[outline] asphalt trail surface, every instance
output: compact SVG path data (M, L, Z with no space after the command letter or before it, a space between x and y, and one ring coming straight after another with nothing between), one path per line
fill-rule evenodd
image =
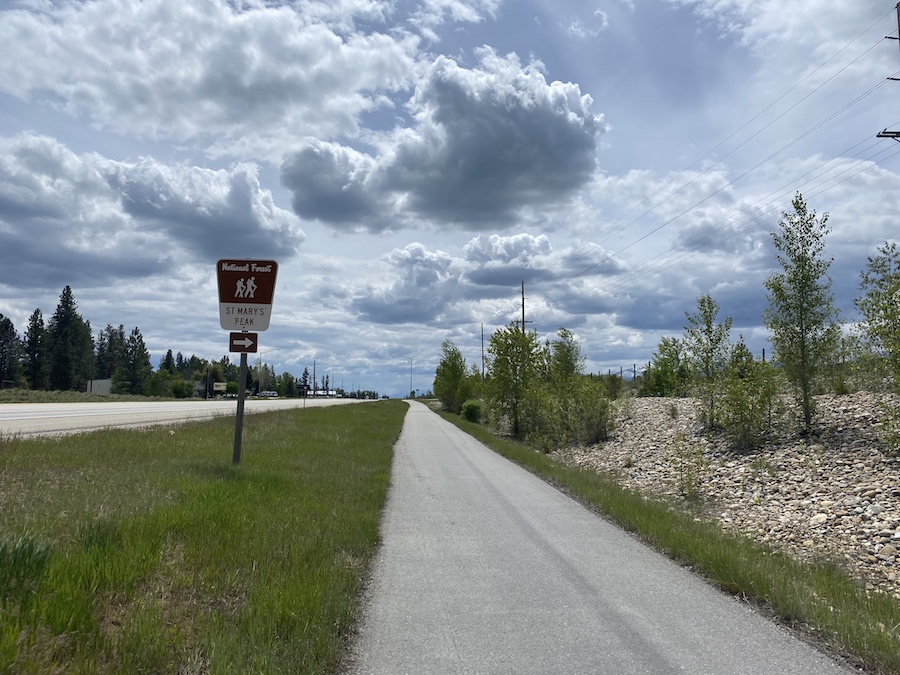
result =
M382 525L382 545L375 559L358 636L345 670L354 675L547 673L658 674L833 674L850 672L738 601L723 594L537 478L494 453L417 402L410 402L392 466L392 483Z

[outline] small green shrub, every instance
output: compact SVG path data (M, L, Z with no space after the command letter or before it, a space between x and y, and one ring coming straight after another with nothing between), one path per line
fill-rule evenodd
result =
M900 456L900 405L895 401L885 401L880 403L878 418L881 424L881 439L885 446L886 453L892 456Z
M529 444L546 452L573 444L591 445L608 439L614 427L614 421L611 406L602 381L585 377L570 379L565 385L555 389L539 386L532 387L523 401L522 415L525 438Z
M742 343L738 343L733 350L731 360L726 372L722 398L719 405L723 431L732 448L745 453L761 446L770 428L778 390L778 377L773 367L765 361L756 361Z
M635 408L635 393L633 389L626 392L615 401L615 412L623 419L630 419L634 416Z
M461 416L466 420L470 422L477 423L481 421L482 417L482 405L480 400L474 399L469 399L463 403L461 411Z
M838 396L845 396L851 394L851 385L845 373L839 372L830 379L830 383L831 393Z
M589 445L608 440L614 427L613 417L609 399L599 395L595 392L586 392L586 396L581 399L581 408L579 418L580 426L578 436L578 440L582 443Z
M185 380L177 379L172 379L171 386L172 396L179 399L188 398L193 394L193 384Z
M608 375L602 378L606 395L611 400L617 400L624 390L624 381L622 377L618 375Z
M670 459L676 471L679 490L684 497L691 500L700 499L700 488L707 475L709 467L709 462L700 446L689 444L684 434L680 432L676 437L670 455Z

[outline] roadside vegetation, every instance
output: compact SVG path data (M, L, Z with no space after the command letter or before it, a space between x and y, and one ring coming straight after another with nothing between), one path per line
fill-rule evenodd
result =
M109 394L105 395L74 391L65 391L33 390L17 388L0 389L0 403L77 403L125 401L173 400L165 397L149 397L126 394Z
M221 419L142 431L109 430L61 438L0 439L0 673L335 673L354 621L361 582L378 539L378 525L389 481L391 456L408 405L399 400L256 414L244 429L244 463L231 465L233 420Z
M546 452L571 443L592 443L609 438L613 419L610 401L620 390L620 380L615 378L591 378L583 374L584 361L578 340L571 331L561 327L554 339L541 344L535 331L522 331L514 322L492 334L490 339L488 369L485 378L474 366L468 369L459 349L449 339L443 343L443 355L434 379L434 393L445 411L462 415L470 421L485 421L501 433L522 439Z
M756 450L774 433L789 428L802 437L819 435L814 395L827 392L842 394L861 389L885 394L879 420L886 452L900 455L900 414L890 394L900 394L900 251L892 241L879 246L861 273L860 296L854 303L862 319L852 325L841 324L831 289L830 265L825 248L828 214L817 215L798 193L771 235L779 268L764 281L767 306L762 317L774 348L771 356L751 354L742 335L732 342L732 317L720 317L719 305L709 292L698 296L696 312L686 312L683 335L664 335L645 370L627 383L617 375L595 376L584 372L585 359L577 335L563 327L542 345L537 333L514 322L492 333L481 369L468 366L459 349L448 339L442 346L442 357L435 374L434 391L444 410L486 423L494 430L545 451L573 444L589 444L606 439L613 430L611 408L628 405L628 396L695 397L702 403L699 421L709 434L723 434L737 453ZM796 417L788 414L794 408L800 411Z
M615 477L564 465L548 456L549 451L575 445L593 445L602 453L602 442L612 434L616 407L626 418L635 396L694 398L700 403L696 424L713 440L724 438L733 453L765 452L767 442L783 437L814 438L829 432L820 422L815 406L817 393L845 394L861 390L873 392L883 400L878 416L883 453L900 456L900 252L892 242L879 246L861 274L860 295L855 304L861 319L851 326L842 324L831 292L830 265L825 249L828 214L818 216L798 193L771 235L779 269L765 280L766 309L762 318L771 335L772 354L752 355L742 336L732 341L732 317L720 317L720 307L709 292L698 297L695 312L686 312L683 335L664 335L646 368L629 382L616 375L594 376L585 373L580 341L569 329L560 328L554 339L541 344L537 334L514 322L492 334L482 371L468 368L453 342L444 342L443 356L453 355L457 368L436 371L434 390L446 417L497 451L556 484L660 550L702 574L723 589L768 610L785 623L798 628L877 672L900 673L900 602L880 592L868 593L837 564L808 565L698 518L689 501L698 495L709 459L700 448L677 441L666 451L676 464L684 503L656 502L619 487Z

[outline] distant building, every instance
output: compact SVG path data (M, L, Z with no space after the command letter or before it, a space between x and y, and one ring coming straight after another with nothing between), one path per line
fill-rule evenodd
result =
M93 379L87 381L86 392L101 395L111 395L112 379Z

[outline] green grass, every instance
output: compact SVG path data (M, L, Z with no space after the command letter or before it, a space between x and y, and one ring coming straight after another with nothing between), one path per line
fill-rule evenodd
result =
M141 431L110 430L59 438L0 439L0 673L335 673L355 619L360 586L378 539L378 525L389 481L391 455L407 406L399 400L256 414L245 422L242 464L231 465L234 422L230 418ZM829 645L836 652L852 655L871 672L900 674L900 603L884 595L865 592L837 566L805 565L673 507L620 488L613 478L573 468L454 416L446 418L508 458L557 485L727 591L771 611L780 620Z
M831 563L805 564L747 538L725 532L718 525L698 518L688 511L663 502L651 500L619 486L614 477L566 465L520 443L498 437L483 426L466 421L458 416L442 414L443 417L497 452L564 490L583 503L605 515L653 547L701 574L723 590L743 598L832 651L873 672L900 675L900 601L881 593L867 592L842 569Z
M344 406L255 414L245 423L242 464L231 465L234 420L229 418L141 431L110 430L68 437L0 440L0 673L334 673L354 620L359 587L378 539L378 524L388 485L392 452L407 406L398 400Z

